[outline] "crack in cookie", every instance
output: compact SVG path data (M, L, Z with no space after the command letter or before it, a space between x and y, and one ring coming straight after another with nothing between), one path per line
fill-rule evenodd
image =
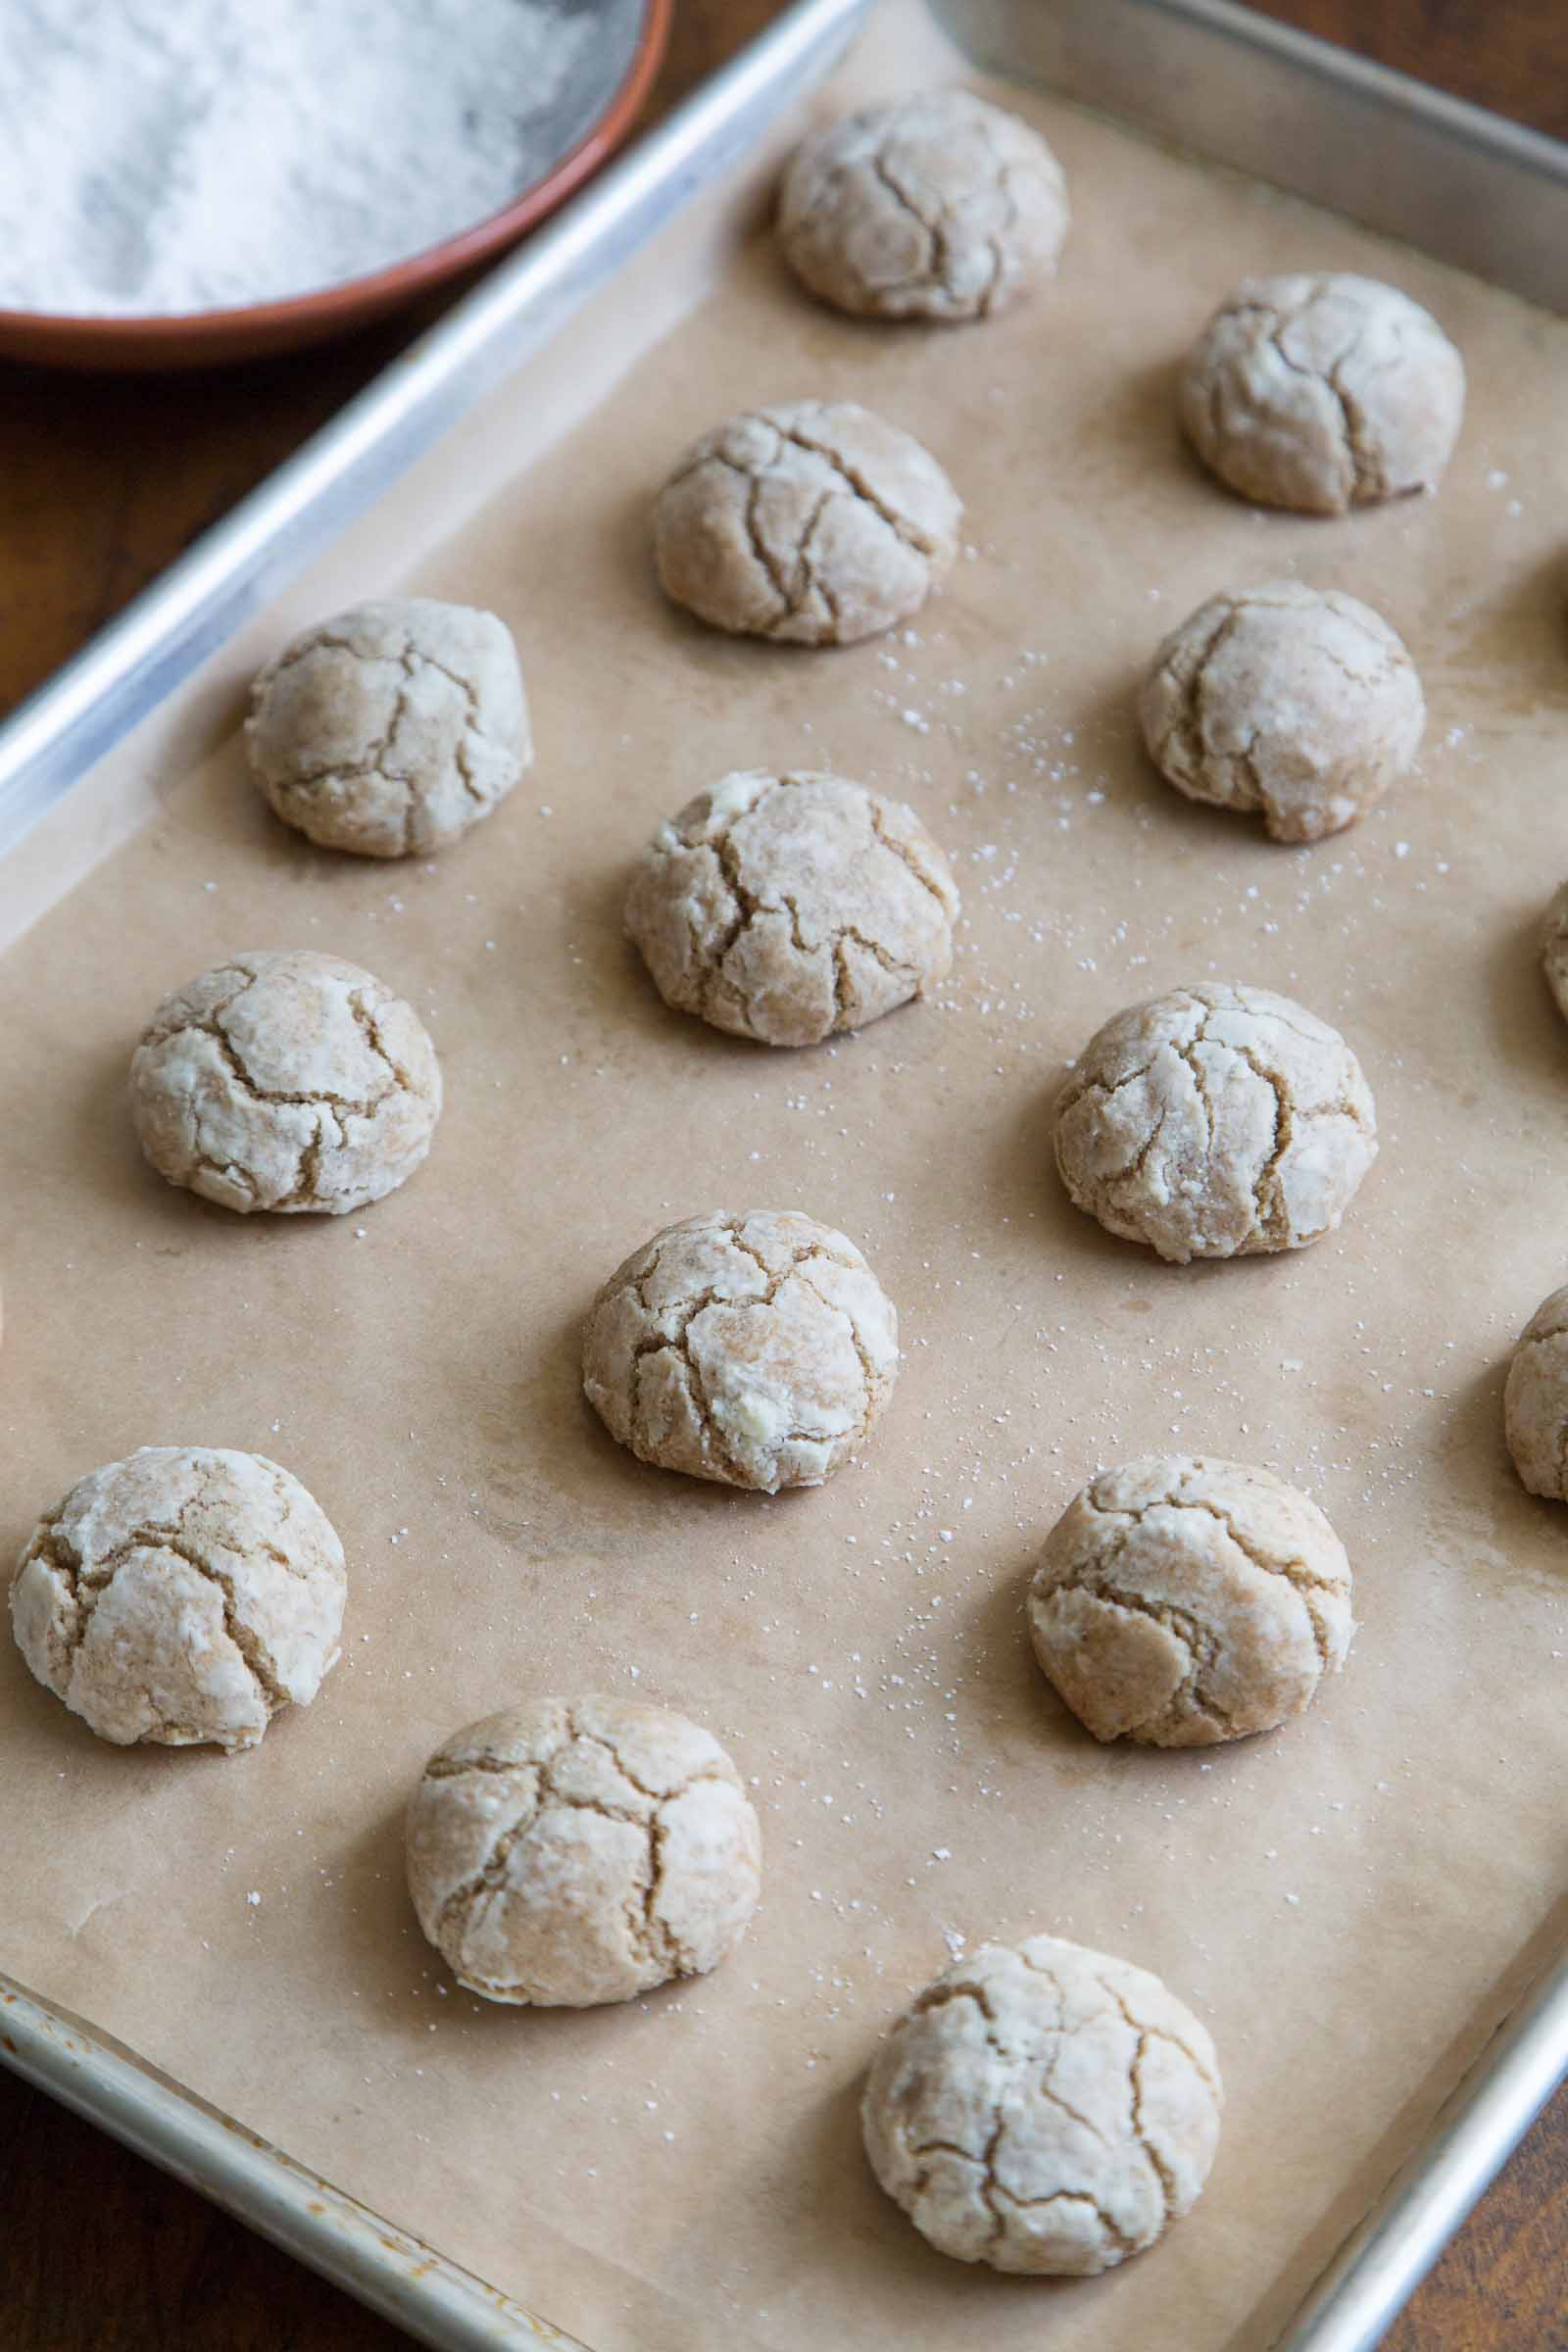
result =
M464 834L513 790L533 758L525 693L512 636L496 615L427 598L364 604L300 634L256 678L245 733L252 773L277 815L322 847L384 858L428 855Z
M892 1394L898 1362L897 1316L864 1259L844 1236L793 1212L715 1212L667 1228L624 1262L598 1293L584 1332L584 1392L615 1439L645 1461L706 1479L774 1493L785 1487L818 1484L858 1452Z
M1122 1238L1145 1242L1171 1262L1299 1249L1337 1227L1377 1152L1374 1104L1358 1061L1339 1032L1272 993L1236 984L1201 984L1127 1009L1104 1025L1082 1054L1059 1099L1054 1139L1058 1170L1073 1201Z
M843 645L869 636L910 615L947 574L956 554L960 503L941 466L913 438L857 404L805 401L765 408L731 419L694 445L679 462L657 501L654 522L656 569L666 594L714 627L801 645Z
M516 2004L580 2006L629 1998L662 1984L708 1972L741 1939L758 1897L760 1848L757 1818L730 1758L711 1736L679 1715L614 1698L538 1701L471 1725L431 1757L409 1808L407 1838L408 1880L421 1928L463 1983L490 1999Z
M948 90L845 117L807 136L787 167L778 201L777 233L784 258L808 292L839 309L866 318L955 322L987 318L1051 275L1068 228L1064 174L1048 144L1028 123L965 91Z
M870 2072L860 2111L867 2153L880 2183L939 2251L1011 2272L1085 2276L1103 2271L1151 2245L1196 2202L1213 2159L1223 2096L1211 2046L1200 2024L1156 1979L1123 1961L1050 1936L1033 1936L1017 1947L982 1946L918 1994L882 2043Z
M1342 1668L1354 1633L1349 1561L1326 1517L1308 1497L1261 1468L1211 1458L1154 1454L1099 1476L1075 1497L1048 1540L1027 1597L1031 1636L1038 1663L1063 1700L1098 1740L1125 1738L1164 1747L1201 1745L1272 1730L1311 1702L1325 1676Z
M638 864L626 900L625 924L666 1002L720 1028L770 1045L801 1048L852 1030L934 990L951 970L959 897L946 858L911 810L833 774L750 772L728 775L661 827Z
M426 1155L441 1104L441 1077L429 1037L408 1004L362 968L338 958L302 952L245 954L166 999L146 1027L131 1062L130 1104L145 1155L165 1178L243 1214L257 1210L346 1213L377 1200L406 1180Z
M337 1656L345 1589L342 1547L324 1515L299 1482L266 1458L221 1448L147 1448L83 1478L35 1531L12 1580L11 1608L15 1635L32 1672L99 1735L118 1743L210 1741L230 1751L254 1745L285 1705L310 1703Z

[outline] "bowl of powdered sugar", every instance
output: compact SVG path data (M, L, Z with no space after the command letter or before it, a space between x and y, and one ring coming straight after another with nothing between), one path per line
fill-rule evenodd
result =
M0 0L0 355L61 365L142 368L200 365L300 346L370 319L494 257L562 201L623 139L650 86L667 36L670 0Z

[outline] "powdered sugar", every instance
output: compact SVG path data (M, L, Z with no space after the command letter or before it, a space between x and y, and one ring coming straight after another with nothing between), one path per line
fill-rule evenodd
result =
M11 0L0 78L0 306L46 313L143 316L234 307L302 293L388 267L486 218L522 191L586 123L564 123L596 44L609 39L601 12L564 10L545 0Z

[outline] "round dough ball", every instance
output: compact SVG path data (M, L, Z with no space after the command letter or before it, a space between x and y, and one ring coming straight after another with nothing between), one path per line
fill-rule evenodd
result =
M325 1514L299 1481L268 1457L232 1449L146 1446L82 1478L34 1530L11 1581L10 1603L14 1636L32 1673L101 1737L116 1743L216 1744L229 1753L255 1746L284 1705L309 1705L338 1656L346 1588L343 1547Z
M956 1961L921 1992L883 2041L870 2072L860 2110L866 2150L878 2181L939 2252L1012 2274L1096 2275L1148 2248L1197 2201L1211 2169L1224 2098L1212 2041L1200 2022L1149 1971L1063 1939L1037 1934L1015 1947L987 1945Z
M934 987L951 968L958 894L947 859L910 809L831 773L733 773L687 804L655 837L640 861L626 903L626 926L666 1002L718 1027L771 1045L800 1048L862 1026Z
M1372 807L1415 758L1426 718L1420 680L1401 640L1374 611L1348 595L1286 581L1212 597L1161 643L1143 692L1140 712L1146 746L1164 776L1192 800L1246 812L1261 811L1267 832L1277 841L1309 842L1339 831Z
M1466 382L1461 358L1431 315L1396 288L1358 275L1328 272L1246 280L1211 318L1188 360L1179 388L1182 420L1193 445L1210 469L1242 496L1271 507L1333 514L1435 487L1450 457L1462 420Z
M704 437L686 453L656 504L655 558L660 583L670 598L720 630L813 646L848 644L877 633L915 612L950 570L956 549L961 504L940 466L914 438L854 403L803 401L736 416Z
M170 1181L230 1209L344 1213L362 1208L400 1186L425 1158L443 1100L440 1072L429 1037L410 1004L358 965L312 951L241 953L165 999L141 1036L129 1068L132 1115L145 1156Z
M1150 1245L1171 1262L1299 1249L1337 1227L1377 1152L1374 1102L1356 1057L1339 1032L1286 997L1240 984L1200 984L1127 1008L1100 1029L1080 1057L1059 1102L1054 1142L1058 1168L1071 1199L1113 1234Z
M1063 1700L1099 1740L1126 1738L1163 1747L1206 1745L1274 1729L1309 1704L1324 1674L1342 1668L1354 1633L1349 1561L1326 1517L1308 1497L1264 1469L1213 1458L1154 1454L1100 1475L1078 1494L1050 1534L1028 1596L1035 1658Z
M256 678L245 731L252 771L276 814L320 846L381 858L426 855L458 839L512 791L533 759L528 712L514 643L506 624L490 612L426 598L365 603L301 632Z
M406 1854L409 1888L422 1931L466 1987L506 2003L578 2007L624 2000L669 1982L708 1973L740 1942L760 1893L760 1840L758 1819L730 1756L710 1734L677 1713L607 1696L568 1700L551 1698L491 1715L455 1735L428 1762L406 1818Z
M841 1234L798 1213L755 1210L740 1215L712 1212L666 1227L621 1264L598 1294L586 1324L583 1360L584 1392L615 1439L646 1462L689 1475L764 1492L819 1485L860 1448L893 1392L898 1362L897 1314L860 1252Z
M956 321L987 317L1053 272L1070 220L1063 172L1046 141L1019 118L961 90L947 90L850 115L809 134L796 150L782 180L777 221L781 249L797 276L814 295L846 312L863 317Z
M1564 883L1553 898L1543 932L1543 968L1556 1004L1564 1018L1568 1020L1568 883Z
M1504 1389L1505 1439L1517 1473L1530 1494L1548 1498L1568 1501L1568 1287L1550 1294L1526 1325L1511 1360Z

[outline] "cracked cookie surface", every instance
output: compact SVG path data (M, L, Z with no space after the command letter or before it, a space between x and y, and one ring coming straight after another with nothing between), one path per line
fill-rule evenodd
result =
M961 504L937 461L912 437L856 403L801 401L735 416L701 439L685 454L655 506L655 565L664 593L707 622L726 631L813 646L848 644L878 632L914 612L950 570L956 549Z
M1145 745L1163 775L1190 799L1262 816L1269 835L1287 843L1310 842L1339 831L1372 807L1414 759L1424 727L1425 708L1419 679L1403 643L1376 612L1348 595L1284 581L1211 597L1160 644L1140 699Z
M232 1753L258 1744L272 1717L287 1704L309 1705L337 1657L346 1591L343 1546L322 1510L297 1479L267 1457L229 1449L147 1447L86 1475L35 1528L12 1579L10 1603L14 1635L32 1673L101 1737L115 1743L216 1744Z
M896 1312L861 1253L845 1236L799 1213L756 1210L740 1214L712 1212L666 1227L619 1266L596 1297L584 1333L583 1391L615 1439L649 1464L762 1492L820 1484L858 1450L889 1399L898 1371Z
M1208 322L1184 368L1179 394L1182 424L1201 460L1230 487L1257 504L1333 514L1436 487L1451 454L1464 416L1465 374L1459 354L1430 314L1395 287L1348 272L1246 279Z
M1054 1138L1057 1166L1072 1200L1116 1236L1148 1244L1171 1262L1298 1249L1337 1227L1377 1153L1374 1102L1357 1058L1339 1032L1286 997L1239 984L1205 982L1120 1011L1096 1034L1080 1056L1058 1102Z
M245 732L251 770L276 815L321 846L382 858L428 854L458 839L513 790L533 758L527 705L514 645L508 627L491 612L428 599L367 602L297 635L256 678Z
M1505 1435L1509 1452L1521 1481L1530 1493L1549 1499L1568 1500L1568 1287L1549 1294L1528 1323L1511 1358L1504 1391Z
M712 1736L677 1713L612 1698L586 1696L571 1700L550 1698L495 1714L461 1731L431 1757L409 1807L406 1828L407 1880L421 1929L464 1984L488 1999L516 2004L582 2006L624 2000L665 1983L710 1972L741 1939L757 1903L760 1882L760 1829L734 1763Z
M1542 933L1542 963L1546 980L1560 1012L1568 1021L1568 883L1564 883L1554 896Z
M1099 1740L1125 1738L1164 1747L1206 1745L1273 1729L1310 1703L1324 1675L1342 1668L1354 1632L1349 1563L1332 1525L1310 1499L1265 1469L1213 1458L1154 1454L1101 1474L1076 1496L1050 1535L1031 1586L1028 1608L1035 1658L1065 1703Z
M1217 2149L1223 2095L1213 2045L1201 2023L1152 1974L1117 1958L1042 1934L1013 1946L985 1945L948 1969L919 1995L884 2040L871 2068L860 2110L866 2152L880 2184L940 2252L1010 2273L1088 2276L1102 2272L1152 2245L1200 2196Z
M666 1003L727 1031L785 1048L807 1046L871 1021L935 986L950 970L958 897L948 860L910 809L833 774L729 774L662 826L642 858L627 897L625 923Z
M151 1164L170 1181L240 1213L258 1210L342 1214L363 1207L400 1186L425 1158L442 1103L441 1074L429 1037L410 1005L368 972L345 960L308 951L241 953L165 999L145 1030L130 1062L130 1101L137 1137Z
M777 219L779 246L795 273L811 293L842 310L862 317L955 321L989 317L1054 270L1069 222L1064 175L1048 143L1021 119L961 90L948 90L854 114L811 132L795 151L781 182Z

